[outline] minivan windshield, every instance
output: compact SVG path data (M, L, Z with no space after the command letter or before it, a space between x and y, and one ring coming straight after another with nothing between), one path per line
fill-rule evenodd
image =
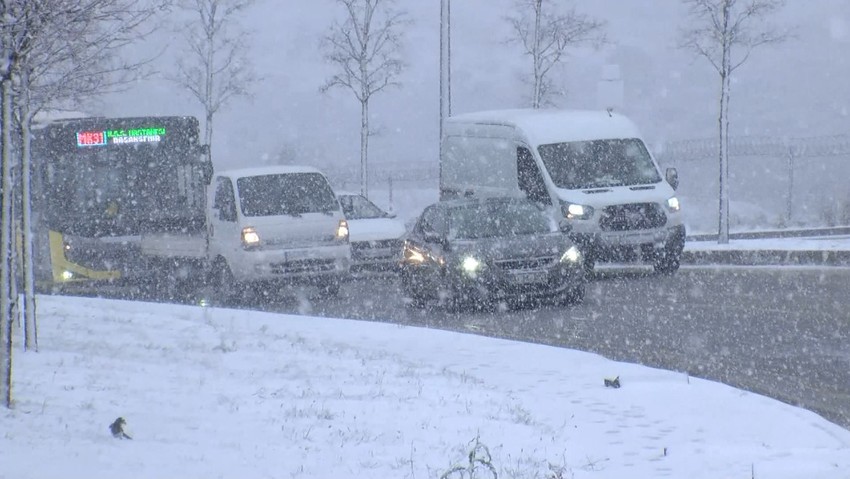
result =
M554 183L558 188L575 189L600 188L618 186L629 186L661 182L660 175L643 142L635 137L630 139L609 139L540 145L538 149L540 156Z
M291 215L296 216L306 213L328 213L339 209L339 205L333 192L325 177L319 173L289 173L263 175L239 178L237 182L241 207L243 215L248 217L265 216Z
M490 201L473 203L451 208L449 212L449 236L454 239L472 239L544 234L556 231L551 220L536 204L526 200L508 200L506 201Z

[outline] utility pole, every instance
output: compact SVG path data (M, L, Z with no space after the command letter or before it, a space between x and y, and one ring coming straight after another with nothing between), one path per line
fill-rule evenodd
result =
M450 85L451 77L451 61L450 57L451 53L450 44L450 0L441 0L440 42L440 107L439 144L441 144L443 135L445 121L451 114L451 89ZM440 176L442 172L442 166L440 161L439 166Z

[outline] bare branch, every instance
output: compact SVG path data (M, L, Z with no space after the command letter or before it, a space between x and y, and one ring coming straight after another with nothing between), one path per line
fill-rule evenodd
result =
M549 92L553 91L549 73L563 61L569 49L584 46L599 48L608 41L604 32L606 23L579 13L574 9L561 13L549 6L554 3L542 0L516 0L515 6L519 14L505 18L513 29L513 35L507 42L520 44L524 54L531 57L532 70L531 75L532 92L531 99L532 107L537 108L549 101Z
M250 87L260 80L253 72L247 56L247 32L233 27L242 13L253 4L255 0L180 0L179 7L184 11L195 15L195 20L185 25L186 54L177 62L177 73L168 77L187 90L204 107L205 117L205 143L212 144L212 128L214 116L234 98L249 96Z

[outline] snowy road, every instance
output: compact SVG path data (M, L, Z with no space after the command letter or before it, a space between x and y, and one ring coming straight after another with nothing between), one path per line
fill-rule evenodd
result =
M406 307L394 280L361 280L345 286L339 298L331 300L292 297L264 308L275 311L404 323L530 341L597 352L613 359L642 363L715 380L763 394L816 411L832 421L850 428L850 318L847 311L847 299L850 295L850 268L721 268L685 268L673 277L640 276L610 269L590 284L585 304L569 308L545 306L530 310L487 312L451 312L439 309L424 311Z

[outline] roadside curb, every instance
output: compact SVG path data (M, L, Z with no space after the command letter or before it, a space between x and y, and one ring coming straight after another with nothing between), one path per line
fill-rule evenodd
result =
M700 265L720 264L727 265L809 265L832 266L850 266L850 251L825 250L691 250L686 250L682 252L681 264Z

